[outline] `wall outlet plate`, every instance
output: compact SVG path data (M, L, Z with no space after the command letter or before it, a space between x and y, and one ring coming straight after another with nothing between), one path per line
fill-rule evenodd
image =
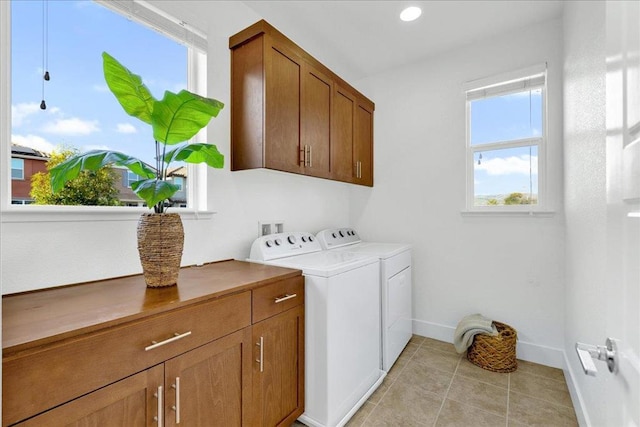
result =
M265 220L263 221L259 221L259 237L266 235L277 233L281 233L284 232L284 221L280 220Z

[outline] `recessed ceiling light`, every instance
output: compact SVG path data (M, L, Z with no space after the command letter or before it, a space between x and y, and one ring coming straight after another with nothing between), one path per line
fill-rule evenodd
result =
M400 17L401 20L406 22L415 20L416 19L420 16L422 12L420 8L418 7L412 6L406 8L401 12Z

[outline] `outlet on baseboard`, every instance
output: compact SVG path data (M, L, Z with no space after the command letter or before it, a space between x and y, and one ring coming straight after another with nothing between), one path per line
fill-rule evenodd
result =
M262 236L275 233L280 233L284 232L284 221L278 220L272 220L270 221L259 221L259 236Z

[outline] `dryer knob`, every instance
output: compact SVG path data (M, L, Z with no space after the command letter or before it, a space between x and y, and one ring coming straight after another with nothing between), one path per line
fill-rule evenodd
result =
M302 242L307 242L307 238L306 236L302 236L301 238Z
M343 231L339 231L339 235L342 237L344 237L344 232Z
M274 240L276 246L280 246L282 242L281 239L277 238L276 240L275 238L275 242Z
M308 238L309 242L313 242L314 240L313 236L310 235Z
M267 240L266 239L265 244L267 247L272 247L273 244L271 240Z
M331 234L333 235L332 236L334 239L338 237L337 236L335 232Z
M294 244L296 241L296 237L292 235L289 235L287 239L290 244Z

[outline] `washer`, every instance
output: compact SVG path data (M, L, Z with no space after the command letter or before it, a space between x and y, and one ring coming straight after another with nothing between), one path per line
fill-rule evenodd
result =
M412 336L412 253L411 246L407 244L362 242L358 234L351 228L325 229L317 234L317 238L324 250L346 252L377 257L380 261L381 313L381 367L385 372L389 371Z
M253 241L249 260L274 265L302 270L305 278L305 412L299 419L307 425L319 427L344 425L381 383L386 373L380 369L380 271L378 258L368 255L334 251L323 251L318 241L311 233L291 232L263 236Z

